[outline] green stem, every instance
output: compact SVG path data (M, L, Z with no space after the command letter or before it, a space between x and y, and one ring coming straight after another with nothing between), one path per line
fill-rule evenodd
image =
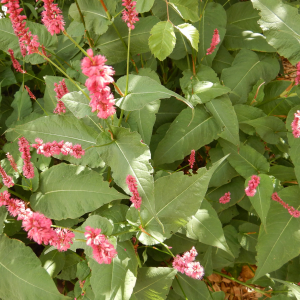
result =
M190 165L187 165L173 172L172 174L177 172L189 166Z
M99 128L101 132L105 132L104 131L93 119L89 116L87 117Z
M177 275L175 277L178 284L185 298L185 300L189 300L188 299L183 289L183 287L182 287Z
M112 137L112 139L114 139L113 134L113 130L107 119L104 119L111 133Z
M106 144L100 145L91 146L83 150L86 151L92 148L97 147L102 147L107 146L115 142L115 140L111 142Z
M26 75L28 75L34 78L43 82L44 84L45 82L45 81L37 77L36 77L33 75L29 73L26 73Z
M18 193L13 191L9 189L8 188L8 192L14 195L27 202L30 201Z
M265 293L269 293L271 292L263 291L247 284L234 278L220 272L213 270L213 273L217 274L221 276L236 282L249 288L255 291L264 295L269 295Z

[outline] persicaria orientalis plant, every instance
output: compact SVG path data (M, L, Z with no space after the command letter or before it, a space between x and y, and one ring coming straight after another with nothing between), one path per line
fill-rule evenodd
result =
M296 1L270 0L230 1L223 0L201 1L157 0L153 1L109 0L1 0L0 13L0 119L1 141L0 182L0 299L118 299L122 300L187 299L295 299L299 293L299 266L300 168L299 152L300 146L300 56L298 39L300 20Z

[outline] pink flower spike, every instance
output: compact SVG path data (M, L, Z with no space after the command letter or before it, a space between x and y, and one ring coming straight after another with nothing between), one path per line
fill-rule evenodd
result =
M11 196L7 191L3 191L5 192L0 193L0 207L6 205L10 202L10 196Z
M66 85L65 80L64 78L63 80L58 83L59 84L55 83L54 84L55 87L54 90L56 92L56 96L59 101L65 94L69 93L69 91Z
M190 166L190 168L193 169L193 166L195 162L195 150L191 150L191 152L189 160L188 159Z
M31 99L36 100L36 98L29 88L29 87L25 85L25 87Z
M62 12L58 6L58 4L53 4L54 0L43 0L45 9L42 13L42 21L45 26L52 36L55 33L59 35L60 31L64 31L64 27L65 23L63 19Z
M220 38L218 29L215 29L214 32L212 39L212 41L210 46L211 47L207 49L207 51L206 55L209 55L213 53L216 47L220 42Z
M295 138L299 138L300 136L300 110L296 110L298 111L294 114L294 119L291 124L292 130L293 130L293 134Z
M66 113L66 108L64 104L61 100L58 100L57 103L57 105L53 112L55 114L59 114L59 115L63 113Z
M7 175L7 174L4 169L3 169L1 165L0 166L0 173L2 177L3 184L7 187L9 188L13 186L14 186L13 180L11 176Z
M300 81L300 62L298 62L296 66L297 68L296 76L295 81L295 85L298 85Z
M135 27L133 24L139 21L138 14L135 7L136 3L136 1L128 0L122 0L122 5L126 7L125 8L122 13L122 17L123 21L127 24L128 28L133 30Z
M203 277L205 273L204 274L204 270L203 266L201 266L199 262L188 262L185 268L185 274L190 277L194 279L201 280Z
M277 192L275 192L274 194L273 192L271 199L279 203L286 209L287 209L291 216L296 217L294 218L299 218L300 216L300 211L296 210L294 207L290 206L282 200L279 196Z
M219 202L219 203L224 204L228 203L229 201L230 203L231 198L231 194L232 193L228 192L223 195L225 196L220 197Z
M34 178L34 168L32 162L30 162L31 157L30 152L30 145L28 141L23 137L22 136L19 140L18 145L19 143L19 150L22 154L21 157L22 157L24 162L23 169L23 174L26 178L30 179Z
M60 228L56 228L54 231L53 237L52 238L49 242L49 244L53 246L61 252L62 251L67 251L73 243L73 239L74 239L75 235L74 233L64 228L65 229Z
M245 190L246 195L250 197L253 197L256 193L256 189L260 182L260 180L259 176L255 175L252 175L251 178L251 180L249 180L248 185Z
M19 62L15 59L14 55L14 51L12 49L8 49L9 54L10 54L13 66L17 72L24 73L28 73L24 70L23 70Z
M126 178L126 184L127 184L130 191L133 195L130 199L130 201L135 205L133 206L137 209L141 209L140 208L142 202L142 199L139 194L137 187L136 179L132 175L128 175Z

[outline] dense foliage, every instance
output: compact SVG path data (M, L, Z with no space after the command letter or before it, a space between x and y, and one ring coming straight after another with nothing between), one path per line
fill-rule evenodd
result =
M298 12L300 1L274 0L104 0L45 0L2 0L0 14L0 104L1 160L0 171L3 183L0 193L0 298L4 300L34 299L171 300L225 299L225 292L212 290L208 276L226 270L236 281L244 264L255 269L255 276L245 284L265 287L261 294L277 299L300 299L300 255L300 192L298 182L300 178L300 88L300 16ZM282 62L283 57L295 66L295 81L286 81Z

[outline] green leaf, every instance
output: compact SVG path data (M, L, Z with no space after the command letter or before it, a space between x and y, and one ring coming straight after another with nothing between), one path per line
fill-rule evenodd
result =
M65 252L60 252L56 249L51 251L47 253L47 250L52 246L47 246L42 253L39 258L41 262L43 267L52 278L55 278L58 274L63 268L65 264L66 257L65 256Z
M212 63L212 67L216 73L221 74L224 68L232 67L231 66L234 59L232 55L229 52L224 46L225 45L221 45Z
M220 221L216 212L210 204L204 199L201 204L199 209L195 215L191 219L187 224L187 237L199 240L199 242L219 248L227 252L233 256L226 242L222 228L222 225Z
M278 144L281 138L286 136L286 131L284 122L278 118L273 116L265 116L267 117L255 118L257 119L242 122L241 124L247 124L254 127L256 131L264 141L270 144Z
M110 26L108 30L105 34L101 35L95 47L100 49L102 55L106 56L107 60L107 64L113 64L121 62L126 61L127 55L127 47L124 47L124 45L120 39L114 28L114 26ZM148 40L150 35L150 31L153 27L160 20L156 17L152 16L147 16L149 17L141 18L135 25L135 29L131 31L130 42L130 51L131 55L141 54L149 52L150 50L148 43ZM116 27L126 45L128 45L128 27L124 23L124 22L121 18L117 18L114 20L114 24Z
M30 114L32 111L32 103L27 91L22 85L19 91L15 93L13 103L12 101L11 106L14 109L11 115L7 118L6 122L7 126L10 126L13 122L18 121L23 118Z
M0 235L0 270L1 274L0 289L0 297L4 299L28 299L37 300L41 299L41 295L48 300L57 300L70 299L72 298L66 297L59 293L53 281L46 271L41 265L40 261L30 247L26 247L20 240L10 239L5 235Z
M235 146L231 143L222 139L218 139L223 149L225 155L230 153L230 156L227 158L230 164L235 168L237 172L245 178L262 173L267 173L269 170L269 164L267 160L263 155L258 152L253 148L247 145L240 144L239 148Z
M0 235L2 235L4 227L4 222L6 219L8 213L6 207L7 206L4 206L0 207Z
M141 137L138 133L129 131L129 129L113 127L113 131L115 142L110 145L98 148L101 157L111 169L114 174L114 180L126 193L131 194L126 183L126 176L131 175L137 179L137 186L139 193L143 200L142 203L142 210L146 208L152 216L153 216L157 219L155 210L154 195L154 182L152 174L153 168L149 162L151 155L148 146L141 142ZM98 144L106 144L112 141L107 135L107 133L102 133L97 140ZM143 216L143 211L140 212Z
M300 290L299 286L298 286L293 283L281 280L276 278L271 278L274 280L283 284L287 286L292 293L294 294L297 299L298 300L300 300Z
M136 281L137 265L137 260L135 252L132 244L129 240L125 242L119 242L116 249L118 253L117 257L113 259L111 264L100 264L93 260L88 261L91 268L91 285L95 295L95 299L104 300L129 300L133 290Z
M129 75L128 94L127 96L120 98L116 100L116 105L122 109L127 111L131 111L138 110L142 108L147 104L152 102L156 100L173 97L185 103L190 107L193 108L193 107L187 100L176 93L166 88L160 84L156 81L146 76L133 75ZM126 76L122 76L116 83L124 95L126 87Z
M199 31L192 25L188 23L185 23L177 26L176 27L190 42L193 48L197 51L198 51L199 35Z
M199 20L198 11L198 1L196 0L186 0L183 2L179 0L170 0L169 3L182 18L186 20L191 20L189 21L195 22Z
M191 109L187 108L181 112L171 125L165 136L159 144L154 155L154 162L156 166L166 163L171 163L177 160L183 159L187 155L189 154L192 149L196 150L216 139L217 135L220 131L220 127L212 116L207 113L203 106L199 106L195 108L194 117ZM202 139L198 139L200 135Z
M204 11L201 19L200 24L194 25L199 28L200 35L200 39L198 55L198 60L207 66L211 66L212 62L215 57L220 46L221 45L225 35L226 29L227 18L226 13L223 7L218 3L211 2L207 4L207 5ZM206 55L207 51L211 44L213 35L215 29L218 29L220 37L220 43L216 47L213 53L209 55Z
M286 57L293 65L297 63L300 59L300 55L298 50L300 39L300 33L298 25L300 21L300 17L298 13L298 9L288 4L284 4L281 0L252 0L253 5L255 9L259 10L261 18L258 22L263 31L268 43L275 48L280 55Z
M186 295L186 298L190 300L211 300L211 297L208 289L206 285L203 281L197 280L196 280L185 275L180 273L177 274L179 283L175 280L172 285L175 291L178 295L183 295L182 291L180 287L181 286L184 291Z
M34 165L34 178L30 180L29 180L24 177L22 177L22 181L23 189L26 190L30 190L34 192L38 189L39 185L39 173L36 167Z
M154 55L157 58L162 61L163 60L169 55L171 54L175 46L176 41L176 37L174 31L173 25L168 21L162 21L155 24L151 30L151 35L149 38L149 46L151 51Z
M281 181L292 181L296 179L295 171L294 168L281 165L275 165L270 167L270 170L268 174L273 176Z
M284 264L295 257L299 255L300 240L299 233L300 220L291 216L288 211L280 204L274 201L271 201L271 205L267 217L265 228L261 226L257 246L257 264L258 268L256 271L254 281L258 279L267 273L277 270ZM285 188L278 192L279 197L285 202L297 209L299 209L299 195L300 191L298 186L293 186ZM288 248L287 245L294 245Z
M93 115L91 108L89 105L89 101L85 95L81 92L72 92L65 95L60 99L66 106L74 115L75 117L79 119L84 117L87 116Z
M165 300L170 290L170 287L175 276L177 272L177 270L173 268L161 267L156 268L152 267L146 268L145 267L138 270L138 275L136 284L134 288L133 293L137 300L150 300L154 299L159 300Z
M265 81L269 81L276 77L279 71L279 65L277 59L271 57L267 55L260 55L260 56L252 51L246 49L242 49L236 56L230 68L227 68L222 71L221 80L223 80L225 85L231 88L230 98L233 104L241 103L245 103L248 99L248 95L252 88L257 82L262 77Z
M243 224L239 226L239 234L238 236L239 242L243 248L247 250L247 251L256 252L257 239L258 239L259 226L255 224L247 222L244 222Z
M273 183L269 176L267 175L261 174L260 176L259 174L260 182L256 189L256 193L253 197L249 197L250 200L257 213L261 220L262 224L266 227L266 223L267 217L271 202L271 198L273 191ZM248 181L251 179L245 181L245 187L249 186L248 185Z
M82 166L76 166L62 163L52 167L41 174L40 179L40 187L36 194L32 195L30 202L34 210L41 212L51 219L59 220L69 218L76 218L81 216L88 212L93 211L105 204L115 200L127 198L126 196L109 187L109 183L104 181L102 176L98 173Z
M154 3L155 0L137 0L136 3L136 10L140 13L148 12L152 7Z
M17 81L13 71L7 65L6 68L2 71L0 73L0 78L1 86L3 87L15 84L17 83Z
M45 142L53 142L55 139L58 143L63 140L66 142L72 142L73 144L80 144L84 150L88 147L96 145L96 139L98 134L92 127L88 126L82 121L72 116L63 116L55 115L53 116L46 116L24 124L16 126L8 130L10 133L6 135L9 140L11 135L13 137L14 132L28 139L30 143L34 143L36 138L40 138ZM61 158L75 164L89 165L92 166L97 167L103 162L96 150L93 148L86 151L85 155L80 160L70 156L58 156Z
M153 128L156 118L156 114L159 109L160 103L159 99L145 105L142 109L138 110L132 111L128 120L128 124L129 124L132 131L136 131L140 133L141 136L144 144L150 145L150 140L151 142Z
M18 38L15 34L12 27L11 21L7 18L2 18L0 21L0 49L8 53L8 49L12 49L16 58L19 59L23 59L23 56L21 54ZM56 35L53 36L49 33L44 25L28 21L26 21L26 27L28 27L32 34L38 36L38 42L42 45L48 50L53 51L57 48L57 39ZM31 54L24 57L25 62L33 64L39 64L45 61L43 57L38 54Z
M165 231L163 234L161 229L152 216L150 215L143 217L144 227L146 231L156 237L156 239L163 240L170 237L173 233L177 232L179 228L187 223L187 219L196 213L201 203L206 192L209 181L211 176L225 158L223 158L217 162L208 170L205 168L198 169L198 174L191 176L186 176L181 173L174 173L171 175L162 177L155 181L155 206L159 220L163 223ZM157 240L153 240L143 233L137 236L145 244L157 244Z
M218 99L214 99L207 103L206 102L206 106L223 129L219 136L235 145L239 145L239 129L238 120L234 109L230 100L228 96L223 96Z
M88 31L92 31L97 34L100 35L106 32L111 22L108 18L103 7L99 1L95 0L79 0L77 1L85 21L85 26ZM69 14L74 20L78 22L82 22L80 14L77 7L74 2L70 7ZM106 3L109 13L113 14L115 12L116 2L115 0L111 0Z
M69 251L65 252L65 263L63 268L60 274L58 275L57 276L58 279L64 280L68 280L68 281L76 278L77 268L78 263L83 259L77 254L72 251L68 250Z

